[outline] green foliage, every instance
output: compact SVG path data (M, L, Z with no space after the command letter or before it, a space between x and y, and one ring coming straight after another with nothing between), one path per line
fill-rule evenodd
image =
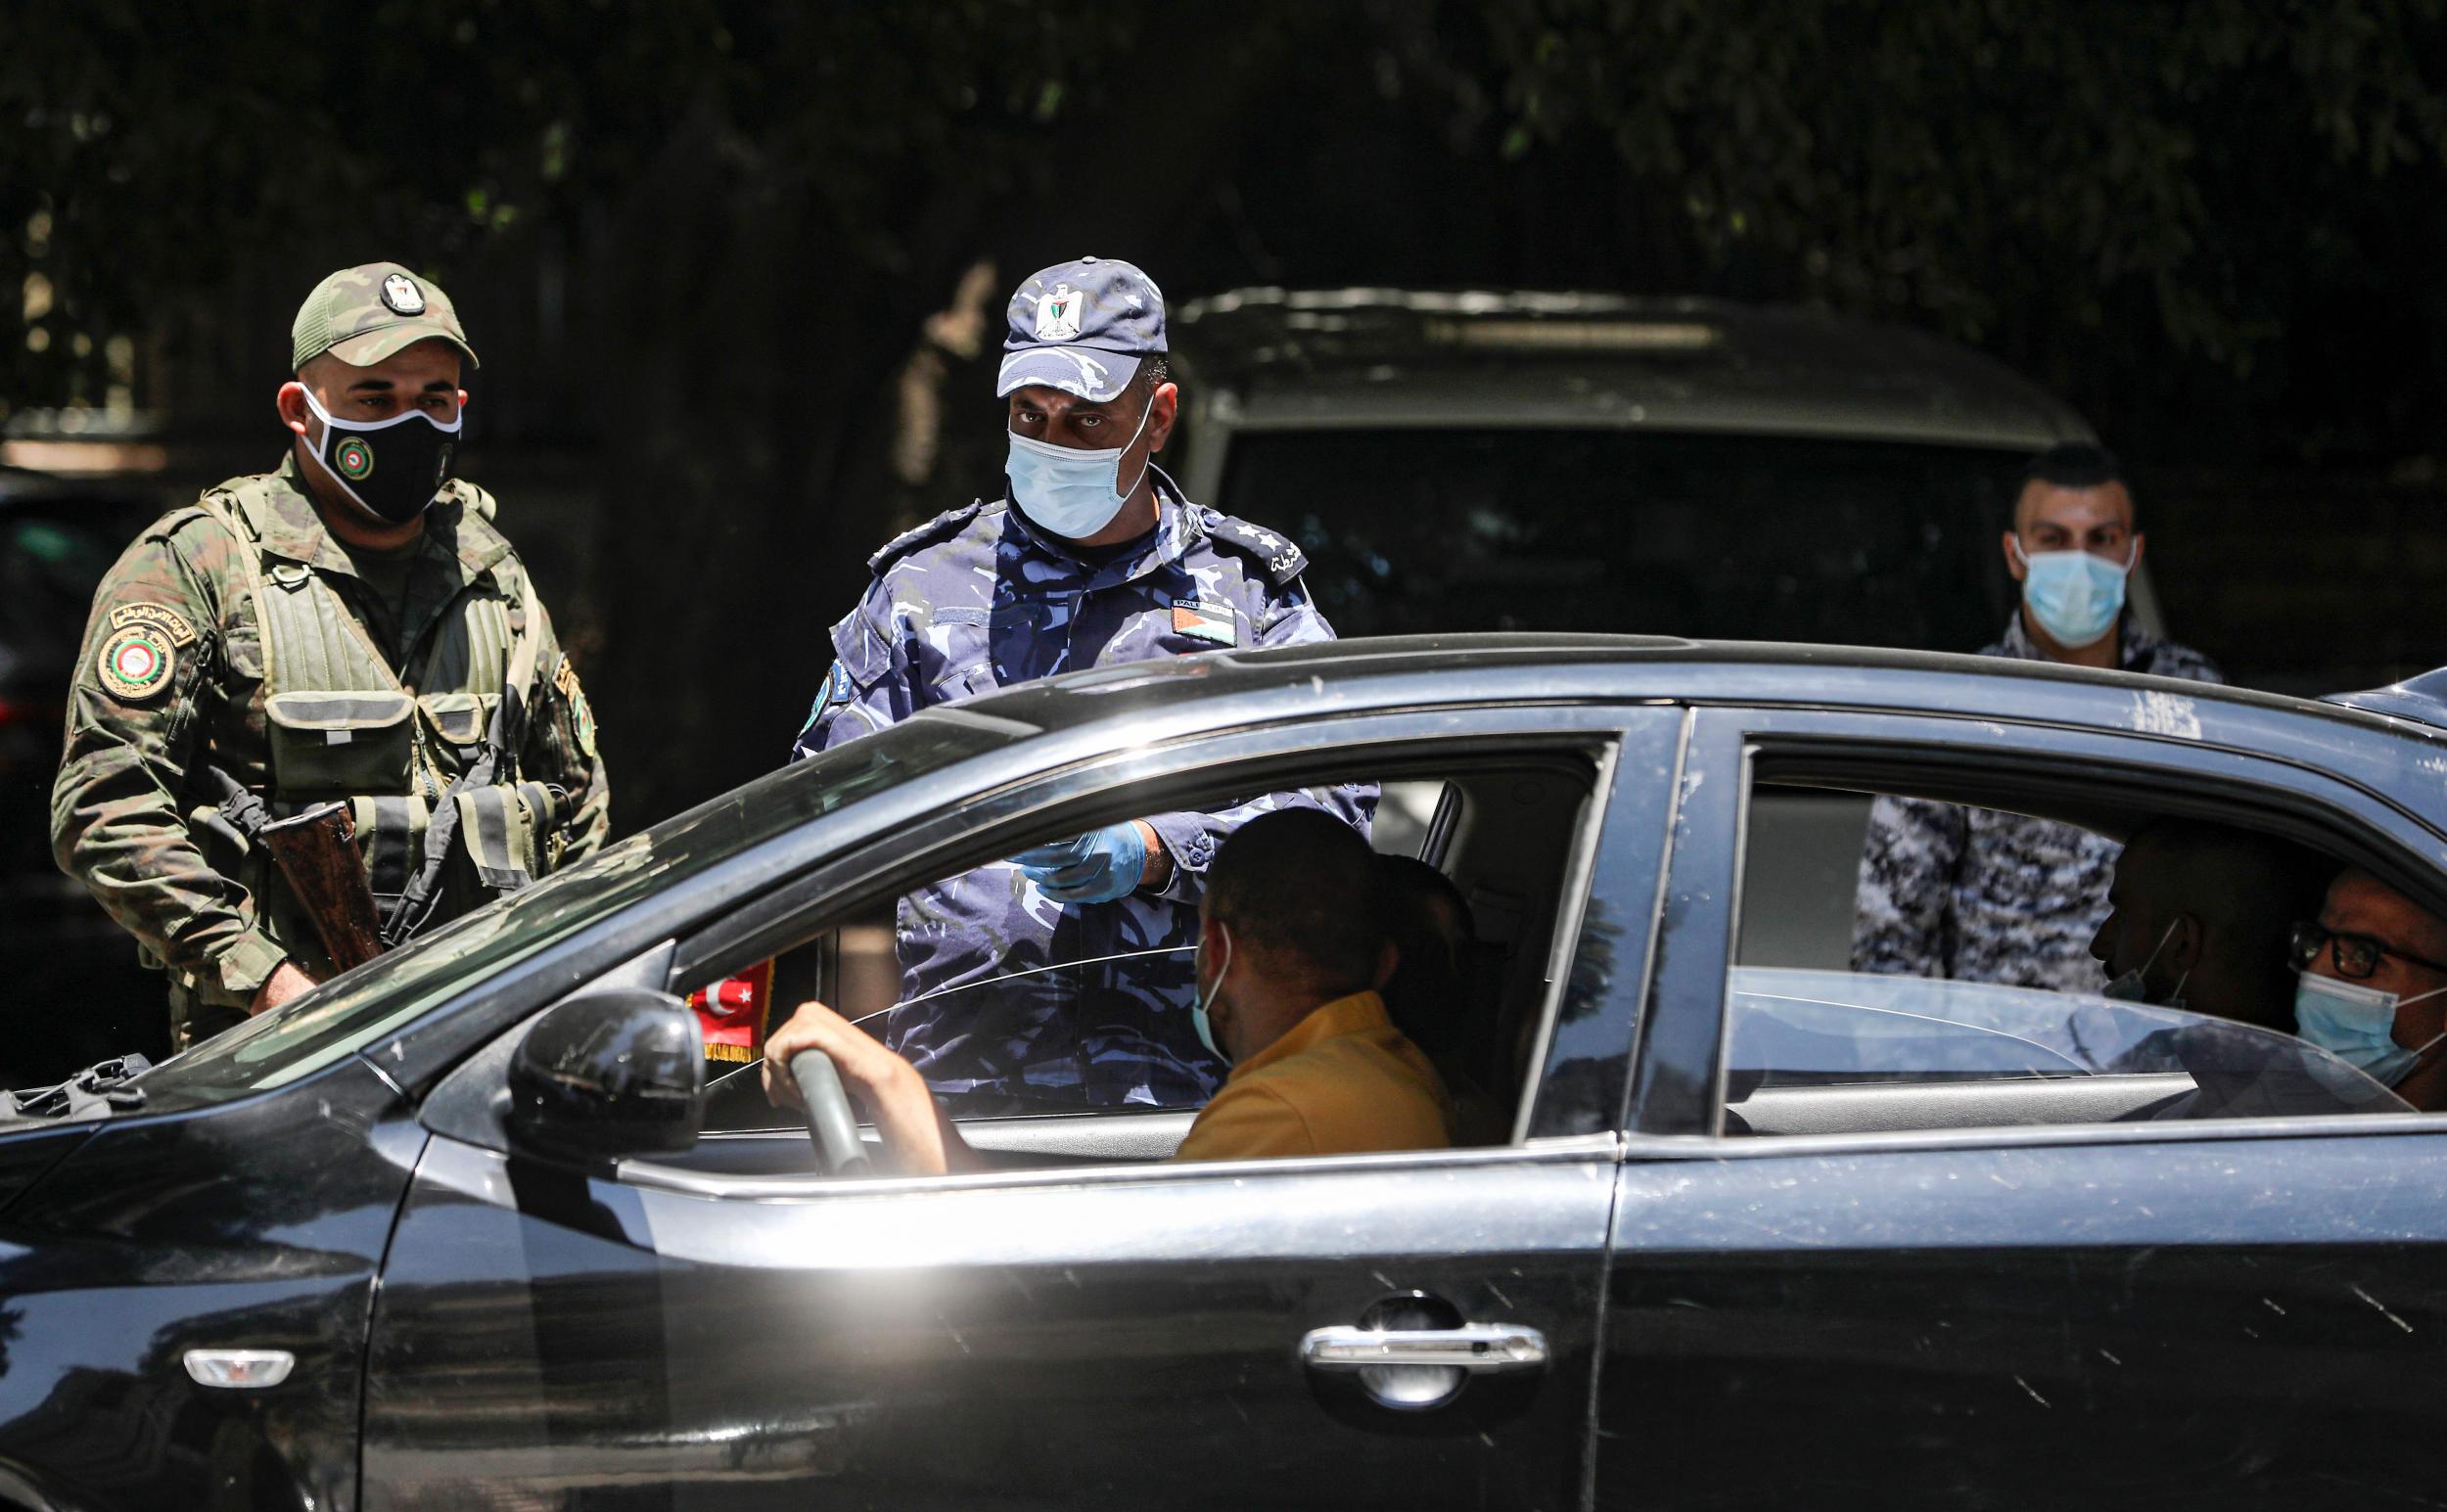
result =
M900 262L907 186L953 171L999 183L1087 100L1136 39L1136 6L1096 0L1051 9L1005 0L860 0L856 4L770 5L752 0L387 0L347 7L229 3L160 7L137 0L17 0L0 27L0 292L36 273L51 291L43 320L20 325L19 300L0 298L0 390L25 403L92 399L103 377L98 354L79 358L53 332L143 331L218 291L235 262L265 248L332 247L338 258L407 247L439 277L500 239L619 202L687 122L712 122L716 155L789 165L789 191L811 195L838 223L868 228L858 248L879 266Z
M1820 0L1483 0L1457 8L1482 20L1513 127L1504 150L1598 134L1636 180L1669 191L1695 238L1722 261L1764 249L1795 270L1808 293L1853 309L1916 312L1958 335L1981 341L2027 311L2093 333L2146 315L2181 349L2240 372L2286 318L2292 281L2313 246L2354 246L2382 203L2430 206L2447 182L2447 66L2437 0L2192 0L2111 5L2037 0L1916 0L1897 6Z

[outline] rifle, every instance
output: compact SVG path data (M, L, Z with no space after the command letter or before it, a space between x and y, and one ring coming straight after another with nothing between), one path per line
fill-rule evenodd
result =
M289 883L292 892L308 912L335 970L344 972L377 956L384 950L375 901L356 848L350 806L343 801L320 803L290 818L264 823L253 837L270 853Z

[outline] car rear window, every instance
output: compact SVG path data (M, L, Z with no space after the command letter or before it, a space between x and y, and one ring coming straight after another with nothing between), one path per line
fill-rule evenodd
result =
M1293 532L1313 558L1307 583L1341 636L1489 629L1651 633L1972 651L1994 640L2011 612L2013 590L1997 546L2026 457L2015 451L1905 443L1587 430L1386 430L1243 433L1234 436L1217 505L1226 513Z

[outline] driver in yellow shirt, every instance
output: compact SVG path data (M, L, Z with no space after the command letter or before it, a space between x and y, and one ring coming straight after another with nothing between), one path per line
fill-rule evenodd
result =
M1378 991L1399 958L1386 931L1379 870L1366 842L1341 821L1314 809L1286 809L1260 815L1237 830L1212 861L1201 905L1195 1014L1197 1031L1232 1068L1224 1085L1198 1115L1175 1158L1205 1161L1439 1148L1451 1143L1447 1092L1425 1054L1391 1024ZM908 1174L933 1174L965 1168L968 1149L911 1064L819 1002L810 1001L766 1040L763 1078L767 1094L779 1107L803 1106L788 1062L803 1049L830 1054L847 1088L872 1119L895 1165Z

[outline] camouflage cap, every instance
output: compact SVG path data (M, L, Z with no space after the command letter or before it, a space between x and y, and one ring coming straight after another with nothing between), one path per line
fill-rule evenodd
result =
M397 263L380 262L341 270L323 279L301 304L293 326L294 371L327 350L352 366L371 366L420 341L439 338L459 349L473 367L480 364L463 332L450 299L439 287L419 279Z

